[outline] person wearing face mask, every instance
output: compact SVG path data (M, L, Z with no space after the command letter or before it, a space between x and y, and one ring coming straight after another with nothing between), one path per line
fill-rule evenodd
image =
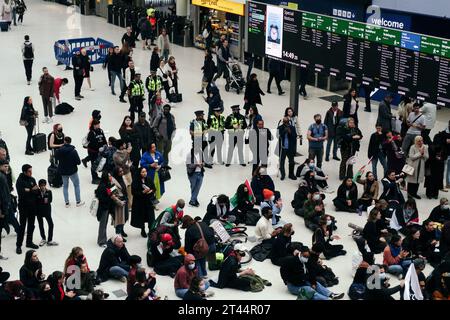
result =
M333 201L337 211L343 211L353 213L357 212L357 206L358 192L356 184L353 181L351 177L347 177L338 188L337 197Z
M255 200L253 195L249 189L247 183L242 183L238 188L234 196L230 200L230 204L233 208L231 213L236 216L236 223L238 224L255 225L260 217L259 210L256 208L254 208Z
M304 207L305 203L310 195L310 191L306 182L304 181L300 181L297 191L295 192L293 200L291 201L291 205L294 209L294 211L297 216L304 217Z
M279 233L274 240L270 256L272 264L279 266L281 266L282 260L286 257L298 253L298 250L295 250L292 244L292 236L295 232L291 223L286 223L283 227Z
M322 124L321 115L317 113L314 117L315 123L310 125L307 132L307 138L309 142L309 158L312 159L316 158L317 167L321 168L323 159L324 147L323 148L324 141L326 141L328 137L328 129L326 125Z
M187 254L184 258L184 265L179 268L176 274L174 281L174 286L177 297L183 298L186 293L189 289L191 282L193 278L197 277L198 271L196 267L195 261L195 257L191 254Z
M317 186L321 188L325 192L330 193L332 192L328 190L328 185L327 181L329 176L325 174L322 169L316 166L314 160L312 159L307 158L304 163L300 165L297 169L296 176L303 180L306 180L309 173L309 172L313 172L313 177Z
M288 157L289 163L289 178L292 180L296 180L297 178L294 173L294 165L295 167L294 159L296 152L296 144L297 134L296 130L294 126L290 124L288 117L284 117L282 124L278 128L279 142L280 164L280 172L281 176L280 179L283 180L285 179L285 163L286 157Z
M48 148L52 153L54 156L54 151L60 148L64 145L64 138L65 136L63 132L63 128L61 124L58 123L53 126L53 130L52 131L48 136Z
M267 173L267 167L263 166L258 166L256 170L254 171L252 180L251 181L251 188L255 197L255 204L258 205L264 200L263 190L266 189L276 193L274 183L271 177Z
M342 299L345 293L337 294L332 292L316 281L309 271L308 266L310 251L308 247L302 246L295 255L290 256L283 259L280 269L280 275L287 288L290 293L297 296L301 295L302 300L335 300Z
M313 235L312 240L313 245L321 245L323 249L323 254L327 260L342 255L346 255L346 251L344 250L342 245L333 245L330 243L334 240L341 240L340 236L336 235L333 235L333 218L328 215L323 215L319 221L319 228L316 229Z
M158 150L162 153L165 160L166 161L165 165L169 165L169 154L171 150L172 146L172 141L173 135L176 129L175 118L171 112L171 107L168 103L163 106L163 112L155 118L153 119L152 126L155 136L157 144Z
M183 263L184 259L181 255L174 256L174 243L172 235L168 233L161 233L158 237L157 241L152 241L151 246L151 251L153 262L153 268L157 275L168 275L174 278L177 271Z
M365 300L386 301L390 301L395 299L391 296L394 294L401 291L405 284L404 279L400 281L399 285L395 286L396 287L391 288L386 275L384 266L376 266L379 268L379 272L372 275L371 281L366 284L365 296Z
M430 214L428 218L429 219L434 222L442 223L442 224L448 221L450 221L450 207L449 200L446 198L441 198L440 200L440 204L434 208L433 209Z
M274 241L276 236L281 232L282 228L274 229L272 225L272 220L273 214L271 208L266 207L261 210L262 217L258 221L255 228L255 234L257 241L261 241L264 244L268 243L272 244Z
M317 192L308 195L308 198L304 204L304 211L303 209L305 226L309 229L314 232L319 226L319 222L321 217L325 214L325 209L323 201L325 197L324 195Z
M212 220L217 220L230 222L232 223L236 221L236 216L231 215L230 208L230 200L226 195L222 194L221 195L213 197L207 207L206 213L203 219L204 222L209 225Z
M179 233L178 228L181 224L182 219L184 214L185 202L183 199L179 199L176 204L164 209L161 213L156 219L150 228L150 230L155 230L158 226L162 225L167 227L171 229L171 234L175 236L174 243L175 241L175 248L179 248L181 246Z
M186 229L185 236L185 247L184 245L185 252L192 254L196 258L195 262L198 269L198 276L203 278L207 278L206 260L210 261L215 258L215 253L216 249L215 244L214 230L204 221L196 221L191 217L187 215L182 220L182 224L181 228ZM196 245L201 238L205 240L209 248L205 257L196 252Z
M264 197L264 201L260 203L261 209L265 207L270 207L272 210L273 215L272 220L272 225L282 227L285 223L285 222L281 220L281 212L283 208L283 204L282 200L280 196L276 197L275 193L270 190L264 188L263 193Z

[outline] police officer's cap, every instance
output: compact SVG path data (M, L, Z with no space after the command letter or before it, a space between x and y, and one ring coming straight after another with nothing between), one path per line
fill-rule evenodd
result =
M195 115L197 116L204 115L204 111L202 110L197 110L199 111L195 111Z
M214 111L220 112L222 110L220 106L216 106L218 107L213 108L213 112Z
M230 107L232 108L230 109L235 110L240 110L240 106L238 105L234 105Z

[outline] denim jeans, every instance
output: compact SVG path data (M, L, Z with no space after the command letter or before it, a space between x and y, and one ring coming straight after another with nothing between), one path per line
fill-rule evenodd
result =
M331 148L331 144L333 144L333 157L337 157L338 144L336 142L336 136L332 136L334 137L328 137L326 148L326 159L329 159L330 152Z
M186 294L188 290L189 292L189 289L175 289L176 296L182 299L183 299L185 294ZM205 281L205 290L207 290L210 286L209 281Z
M309 293L314 293L312 300L330 300L331 291L324 287L318 282L316 284L316 289L313 289L309 283L305 286L298 287L289 283L287 285L289 292L294 295L298 295L301 289L305 290Z
M68 186L69 188L69 177L72 182L74 186L76 202L78 203L81 201L80 196L80 183L78 174L77 172L69 176L62 176L63 182L63 192L65 203L69 203Z
M203 258L199 259L198 259L194 262L196 262L196 266L198 270L198 276L201 277L207 276L206 261L206 257ZM212 254L215 253L216 248L214 243L210 245L209 244L209 249L208 254Z
M412 262L411 260L402 260L399 264L395 265L392 265L388 266L387 273L393 274L395 275L406 274L407 271L409 267Z
M114 266L110 268L109 271L110 276L114 278L119 279L122 277L128 277L128 275L130 267L128 266Z
M114 93L115 85L116 76L119 80L119 81L121 92L124 90L124 80L121 72L112 71L110 72L111 76L111 92Z
M377 169L378 161L379 161L383 168L383 175L381 178L386 174L387 170L387 168L386 157L384 153L380 151L379 153L372 157L372 171L376 179L378 179L377 173Z
M197 202L197 198L202 184L203 178L203 174L200 172L195 172L189 177L191 192L191 197L190 202Z

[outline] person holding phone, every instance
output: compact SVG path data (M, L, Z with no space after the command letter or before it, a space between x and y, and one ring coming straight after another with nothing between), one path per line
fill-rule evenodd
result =
M165 192L164 183L160 179L159 175L159 171L161 167L165 165L165 161L163 156L160 152L156 150L156 144L152 143L149 147L148 151L144 153L141 159L140 163L141 167L146 168L149 176L151 180L152 180L154 184L156 189L155 194L156 200L159 200Z
M133 179L132 186L133 202L132 207L131 226L141 229L141 236L146 239L147 235L145 229L145 223L147 223L149 231L155 219L153 201L155 197L156 188L152 180L148 174L148 170L142 166L138 171L137 175Z

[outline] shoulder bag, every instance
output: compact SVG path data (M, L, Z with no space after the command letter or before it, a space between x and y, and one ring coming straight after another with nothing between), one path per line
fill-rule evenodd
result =
M194 252L194 256L197 258L203 258L207 255L209 250L209 246L204 236L204 235L201 227L197 222L196 225L200 232L201 237L194 245L193 250Z

